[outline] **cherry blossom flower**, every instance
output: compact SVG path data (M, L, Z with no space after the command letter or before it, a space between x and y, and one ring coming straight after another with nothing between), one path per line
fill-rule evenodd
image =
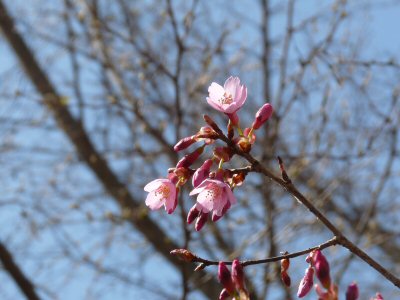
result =
M152 210L158 210L164 205L166 211L170 214L174 211L177 205L177 189L175 184L171 180L167 179L155 179L149 183L144 187L144 191L149 192L145 202L148 207Z
M208 213L212 211L218 216L222 216L223 210L227 203L234 204L236 203L236 199L233 193L228 184L222 181L210 178L206 179L198 186L190 192L190 196L198 194L197 199L197 204L196 208L202 210L200 211L204 213Z
M225 82L223 87L217 83L213 82L208 89L209 95L207 98L207 102L215 109L219 111L223 112L227 114L232 114L239 110L245 102L247 97L247 87L240 84L240 80L238 77L234 77L230 76Z

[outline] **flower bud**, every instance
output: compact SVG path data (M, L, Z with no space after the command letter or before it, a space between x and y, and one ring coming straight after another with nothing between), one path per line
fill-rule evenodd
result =
M314 266L316 275L319 280L323 286L328 290L331 284L330 273L330 269L329 264L325 257L320 250L315 250L313 254L312 255L312 265Z
M207 221L208 217L208 213L206 213L200 212L200 213L196 221L195 225L195 229L196 231L200 231L203 227Z
M226 266L224 262L219 262L218 271L218 279L223 286L229 294L229 295L233 295L235 292L235 287L231 277L231 274L229 270Z
M301 298L308 294L308 293L311 289L313 285L313 283L314 269L310 266L311 267L307 268L304 276L301 281L299 285L299 288L297 294L298 297Z
M243 267L238 259L235 259L232 263L232 280L238 290L240 290L245 289L245 285L244 272Z
M197 169L192 178L192 184L195 188L205 179L209 177L209 173L213 162L210 158L203 163L201 167Z
M186 155L177 163L176 168L187 168L191 166L199 157L202 153L204 149L205 146L203 145L191 153Z
M197 209L197 205L195 205L189 210L187 218L187 223L190 224L199 216L200 212L201 211Z
M285 271L283 272L281 272L281 279L284 284L288 287L290 287L291 283L291 279L287 272Z
M271 104L267 103L266 103L258 110L255 116L255 119L252 125L252 128L255 129L255 130L260 128L271 116L273 112L273 108Z
M353 283L348 286L346 293L346 300L357 300L359 296L359 290L357 284L353 282Z
M290 260L287 258L285 258L281 260L281 278L284 284L288 287L290 287L291 283L291 279L287 272L287 269L288 271L290 264Z
M175 249L171 251L170 254L173 255L177 256L178 258L187 262L192 262L196 257L193 253L186 249Z
M177 152L178 152L187 148L191 145L197 142L195 138L195 136L189 136L191 137L186 137L180 140L174 147L174 151Z

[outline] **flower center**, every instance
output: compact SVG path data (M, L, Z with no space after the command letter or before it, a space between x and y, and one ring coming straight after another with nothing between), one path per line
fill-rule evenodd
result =
M161 185L155 192L155 196L159 197L160 201L161 200L165 198L168 198L170 194L170 189L169 187L165 185Z
M231 104L233 102L233 98L231 94L227 94L226 91L221 99L219 99L219 102L222 104Z
M212 200L216 199L220 197L222 193L222 189L217 185L212 185L207 188L207 198L212 199Z

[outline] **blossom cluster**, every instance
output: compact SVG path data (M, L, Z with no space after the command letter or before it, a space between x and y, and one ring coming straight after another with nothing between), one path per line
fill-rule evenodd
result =
M173 213L177 206L180 188L191 179L193 188L189 195L197 197L197 201L188 212L187 219L188 224L195 222L195 230L199 231L205 225L210 215L212 221L217 222L237 201L233 193L234 189L242 184L246 176L245 172L234 172L223 168L223 164L231 160L234 153L231 147L214 146L212 157L206 159L196 170L191 167L198 160L206 147L213 144L220 136L215 124L208 116L204 117L209 126L201 127L196 134L181 139L173 148L177 152L184 150L197 143L203 143L178 161L177 165L169 170L167 178L156 179L146 185L143 189L149 193L145 203L151 210L156 210L164 206L168 214ZM264 104L257 112L251 127L242 130L237 112L243 105L247 98L247 87L243 85L238 77L229 77L223 86L213 82L208 89L207 103L215 109L225 114L228 120L227 129L227 137L244 152L249 152L256 139L255 130L259 129L272 115L273 109L269 103ZM235 137L235 128L238 134Z

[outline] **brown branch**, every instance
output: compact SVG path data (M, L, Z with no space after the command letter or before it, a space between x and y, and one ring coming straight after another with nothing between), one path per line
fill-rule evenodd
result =
M301 251L290 253L284 254L279 256L271 257L263 259L255 260L244 260L240 262L243 267L251 265L265 264L266 263L277 262L282 259L289 258L287 259L298 257L309 253L317 249L322 250L329 247L339 244L338 238L334 237L333 238L317 246L312 247ZM198 263L202 264L202 268L213 265L218 265L221 261L215 261L202 258L196 255L189 251L191 255L190 258L190 262ZM227 265L231 265L233 261L223 261ZM188 255L188 252L181 251L185 254L183 255ZM178 254L179 257L179 251L170 254ZM181 257L184 259L186 258Z
M235 153L244 158L250 163L254 172L260 173L278 184L283 188L297 200L301 203L327 227L334 235L337 239L337 243L346 248L364 261L380 273L397 287L400 288L400 279L394 275L352 242L345 236L342 233L316 206L299 191L288 177L289 181L287 181L276 175L265 167L249 153L245 153L235 145L233 141L229 139L219 128L213 128L218 134L220 139L226 143ZM213 123L213 120L207 115L204 120L208 120L208 124Z
M21 291L26 297L27 299L32 300L40 300L40 298L37 294L34 286L32 282L28 279L20 268L16 263L12 255L3 243L0 242L0 260L4 268L10 275L18 286Z
M7 40L14 51L29 78L38 91L43 97L43 104L52 112L59 127L67 136L75 147L82 160L87 164L97 177L105 189L119 205L125 217L134 227L138 229L159 253L163 255L166 260L179 269L182 266L180 262L168 255L169 251L178 247L159 226L150 219L147 215L143 214L142 206L134 197L111 169L106 161L97 150L91 141L82 124L72 116L68 108L63 103L59 94L51 82L46 73L42 70L28 46L23 38L17 30L13 20L9 14L2 0L0 0L0 26ZM208 275L203 272L199 272L193 279L204 294L211 299L214 299L219 292L220 288L219 284L214 280L207 280L206 285L202 279ZM203 281L203 285L199 283Z

